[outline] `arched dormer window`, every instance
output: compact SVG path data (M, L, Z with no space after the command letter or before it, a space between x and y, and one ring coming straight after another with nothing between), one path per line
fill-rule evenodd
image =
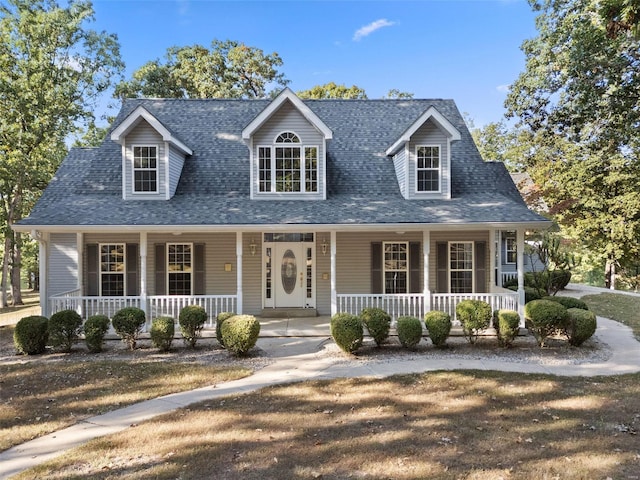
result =
M274 140L273 146L258 146L259 174L259 192L264 193L314 193L318 191L318 146L305 146L297 134L288 131L279 134Z

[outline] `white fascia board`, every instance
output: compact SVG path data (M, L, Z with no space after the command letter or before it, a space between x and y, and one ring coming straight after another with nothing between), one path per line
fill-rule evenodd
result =
M119 144L124 145L127 134L143 119L149 123L165 142L169 142L184 153L188 155L192 155L193 151L181 141L172 135L172 134L161 122L142 106L138 106L131 114L127 116L111 134L111 139Z
M323 135L325 139L332 139L332 132L324 122L291 90L287 87L257 116L242 130L242 139L247 142L251 137L281 106L286 100L290 101L299 112Z
M461 135L458 129L445 117L438 111L435 107L431 106L409 127L393 145L386 150L386 155L389 156L393 155L402 145L409 141L413 135L424 123L430 119L434 121L439 128L445 132L450 140L461 140Z

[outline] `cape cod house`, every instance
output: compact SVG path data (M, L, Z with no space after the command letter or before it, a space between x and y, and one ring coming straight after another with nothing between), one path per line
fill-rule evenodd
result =
M212 319L221 311L255 314L285 309L287 315L312 312L323 316L342 311L358 313L366 306L379 306L395 317L402 315L420 316L432 308L452 312L457 302L465 298L485 299L496 308L520 309L523 304L523 250L525 230L546 228L549 222L527 208L503 164L483 161L461 116L452 100L302 100L287 88L271 100L221 100L133 99L125 101L107 137L99 148L73 148L27 219L14 226L17 231L30 232L40 245L41 304L44 316L71 307L86 317L99 312L110 316L123 306L140 306L150 319L164 314L176 317L182 305L202 304ZM499 288L496 280L505 255L515 262L520 287L518 293ZM499 246L502 232L515 232L514 242L506 253Z

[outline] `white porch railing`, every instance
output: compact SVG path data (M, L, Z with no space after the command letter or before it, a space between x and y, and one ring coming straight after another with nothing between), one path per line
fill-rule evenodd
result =
M401 316L412 316L420 318L424 315L425 308L424 301L424 295L420 294L337 294L337 308L338 312L344 312L358 315L365 308L379 308L386 311L394 320Z
M410 294L406 295L400 294L393 295L375 294L338 294L337 299L337 311L358 315L365 308L375 307L383 309L395 320L401 316L412 316L422 319L427 310L427 305L423 294ZM518 293L484 293L462 294L431 294L429 309L443 311L450 315L454 325L460 325L455 316L455 310L458 303L463 300L481 300L487 302L494 311L501 309L518 310Z
M218 313L229 311L235 312L237 307L237 297L233 295L200 295L196 296L149 296L144 306L147 313L147 320L148 326L155 317L170 316L177 320L181 309L189 305L198 305L203 307L208 314L207 326L215 326L215 321ZM67 309L76 311L85 319L93 315L101 314L112 318L117 311L126 307L134 307L143 308L141 296L118 297L80 296L80 290L76 289L53 296L49 298L50 314Z
M198 305L204 308L208 315L206 326L211 327L215 326L217 315L222 312L236 312L237 302L237 297L234 295L208 295L186 296L172 296L152 296L148 297L148 302L147 317L149 322L158 317L163 316L168 316L177 320L181 309L190 305Z
M517 281L517 272L504 272L503 270L502 275L502 285L503 285L510 280L516 279Z

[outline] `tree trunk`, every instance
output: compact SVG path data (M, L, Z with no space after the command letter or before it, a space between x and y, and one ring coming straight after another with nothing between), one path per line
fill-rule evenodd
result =
M4 250L2 268L2 273L0 281L1 298L2 306L3 308L8 306L7 286L7 282L9 270L9 263L11 244L11 240L9 235L6 235L4 243Z
M21 271L22 237L20 233L16 233L14 236L13 263L11 271L12 301L12 306L20 305L24 305L21 293Z

